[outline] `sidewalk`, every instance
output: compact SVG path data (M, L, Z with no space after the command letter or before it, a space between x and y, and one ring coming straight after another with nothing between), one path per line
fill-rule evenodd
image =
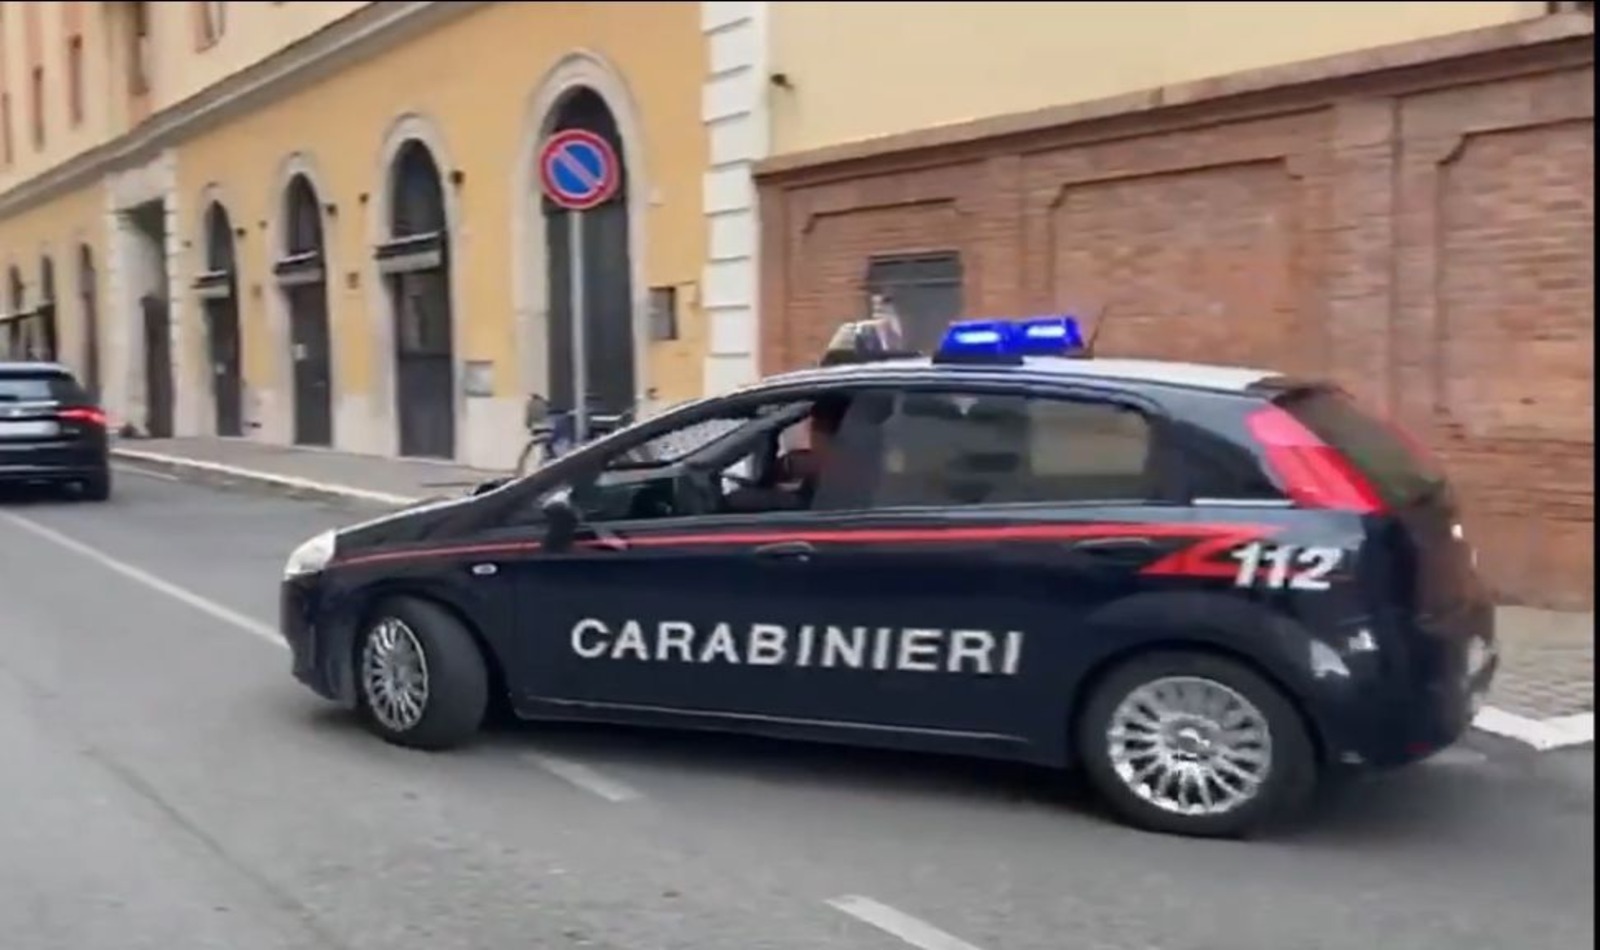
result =
M123 440L112 451L123 462L201 481L246 482L293 494L399 506L428 497L462 493L478 481L504 474L442 463L355 455L341 452L284 447L243 440L194 438L162 440ZM1537 746L1564 744L1593 737L1595 624L1593 612L1575 613L1507 606L1499 611L1498 627L1502 643L1502 667L1490 702L1496 709L1479 720L1479 726Z
M182 438L153 440L139 439L117 440L112 454L121 461L199 480L243 481L299 494L400 506L432 496L457 494L486 479L505 474L439 462L374 457L336 451L271 445L242 439Z

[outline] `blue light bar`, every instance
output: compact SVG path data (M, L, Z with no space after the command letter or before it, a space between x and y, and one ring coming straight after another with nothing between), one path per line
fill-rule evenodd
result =
M1069 316L1056 316L1013 321L1002 320L962 321L949 326L936 357L943 362L1015 362L1024 356L1065 356L1084 349L1084 341L1077 321Z

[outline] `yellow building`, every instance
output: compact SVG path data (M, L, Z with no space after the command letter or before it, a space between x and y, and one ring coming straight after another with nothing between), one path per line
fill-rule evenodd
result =
M649 407L698 395L717 370L713 331L753 339L752 160L718 143L708 36L731 28L720 5L666 2L34 2L0 3L0 253L10 281L0 297L0 347L57 355L96 384L117 421L143 435L213 435L506 466L518 451L524 396L538 391L570 406L579 374L601 408ZM537 150L550 133L578 127L599 134L621 159L617 196L583 214L583 374L575 373L568 213L541 197Z

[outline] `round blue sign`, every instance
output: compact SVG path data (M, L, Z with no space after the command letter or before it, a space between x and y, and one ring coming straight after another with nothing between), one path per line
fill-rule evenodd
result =
M587 130L570 129L553 134L540 150L539 163L542 188L547 197L558 206L571 211L589 210L604 203L614 196L620 184L620 165L616 153L604 138Z

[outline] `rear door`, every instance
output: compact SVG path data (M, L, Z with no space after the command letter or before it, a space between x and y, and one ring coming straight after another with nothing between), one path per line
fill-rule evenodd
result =
M1407 588L1401 592L1420 618L1445 619L1477 599L1478 589L1470 547L1465 542L1457 500L1439 464L1422 444L1397 427L1362 410L1350 396L1331 386L1294 389L1276 399L1275 403L1348 460L1365 478L1402 527L1407 544L1399 546L1403 562L1396 568Z
M910 384L890 395L890 410L859 400L846 418L836 450L877 460L871 476L840 485L837 498L824 483L817 502L831 511L836 529L818 541L807 570L811 621L827 646L853 661L811 670L810 717L981 744L1038 742L1045 758L1057 751L1072 673L1090 653L1085 621L1098 607L1139 590L1138 571L1158 554L1151 539L1187 513L1177 506L1155 459L1157 421L1149 407L1117 394L1085 390L1040 393L1012 383L950 382Z

